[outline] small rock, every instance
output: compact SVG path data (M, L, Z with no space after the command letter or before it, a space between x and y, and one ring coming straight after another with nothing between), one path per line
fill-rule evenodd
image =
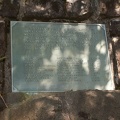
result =
M0 12L0 16L5 17L13 18L17 18L17 16L19 12L19 0L3 0L2 4L1 2L1 6L0 9L1 7Z
M66 7L66 12L67 10L66 17L68 18L83 19L88 19L92 14L92 10L91 1L89 0L67 0Z
M111 20L110 25L110 35L113 36L120 36L120 18L115 19Z
M102 16L107 17L105 16L109 17L113 17L120 16L120 1L118 0L100 0L100 12Z
M37 18L35 19L43 18L41 19L48 18L48 19L55 18L63 18L65 15L65 1L61 0L33 0L35 1L31 0L26 0L25 7L25 12L24 17L27 18Z

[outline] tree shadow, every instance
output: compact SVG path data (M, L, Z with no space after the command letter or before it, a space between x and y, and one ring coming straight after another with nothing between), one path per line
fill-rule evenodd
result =
M54 120L58 120L58 118L62 120L63 118L62 114L63 108L61 101L58 96L50 95L52 96L38 97L32 99L32 97L25 102L20 105L19 105L16 107L15 105L14 108L10 110L9 117L9 119L28 119L32 120L30 119L41 120L49 120L47 119ZM35 97L35 95L32 96Z

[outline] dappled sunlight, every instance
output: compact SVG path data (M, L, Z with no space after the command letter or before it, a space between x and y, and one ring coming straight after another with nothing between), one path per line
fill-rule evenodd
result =
M26 57L24 56L22 56L21 59L23 61L25 61Z
M47 112L50 117L54 116L53 117L56 115L55 114L54 107L52 107L48 109Z
M97 98L97 93L94 91L90 91L86 92L86 97L87 95L86 100L86 104L92 109L94 109L96 107L96 103L95 99Z
M16 66L13 66L12 68L12 72L15 72L16 70Z
M88 54L81 54L80 57L82 61L81 66L82 67L83 67L86 73L89 74L89 67L88 58Z
M46 8L40 5L36 5L34 10L35 12L40 11L46 10L44 9Z
M115 10L116 13L119 14L120 14L120 5L116 5Z
M54 96L52 95L53 96L48 96L47 98L52 100L59 101L60 100L59 97Z
M80 55L82 60L83 61L82 66L88 75L89 73L89 65L88 61L89 57L88 59L89 55L89 45L88 41L86 45L85 43L85 46L83 54Z
M101 25L97 25L97 30L101 31L99 30L101 30Z
M105 25L103 24L97 24L97 30L100 31L105 30Z
M105 66L105 71L109 71L110 70L110 66L108 65Z
M88 91L86 94L86 95L94 97L97 97L97 95L96 91Z
M14 86L17 86L19 90L36 92L39 91L64 91L72 89L74 90L83 89L114 89L111 80L112 79L109 71L110 67L109 65L108 56L104 26L99 24L91 25L74 23L63 23L65 24L57 23L43 23L31 22L27 23L27 22L23 23L21 26L19 22L13 28L15 33L19 28L19 34L17 33L12 36L14 40L13 45L15 50L13 52L14 65L17 68L13 71L14 73L13 79L21 79L14 82Z
M94 109L96 106L95 102L93 98L89 98L87 99L89 104L89 105L91 109Z
M117 37L113 37L112 40L115 44L118 42L119 38Z
M72 51L65 49L64 54L63 52L63 57L69 60L70 58L71 60L74 56L74 53L73 55Z
M86 25L84 24L82 25L81 23L81 26L78 26L74 28L77 32L81 31L81 33L85 34L87 30L85 29L88 29ZM88 32L88 34L89 34L89 33Z
M48 66L46 65L51 65L52 64L51 61L45 58L43 58L43 65Z
M44 79L40 82L40 86L44 86L46 90L49 90L53 84L52 81L51 81L48 79Z
M82 65L82 66L84 69L87 75L89 75L89 65L88 64L90 63L86 62L83 64Z
M95 85L95 89L102 90L104 90L104 87L100 85Z
M63 111L62 114L63 120L75 120L75 117L73 113L68 111L64 113Z
M68 30L72 29L73 31L74 33L74 31L77 32L81 32L83 34L89 34L90 35L91 31L90 33L86 33L88 32L86 31L90 29L86 26L87 25L83 23L83 24L80 25L82 26L78 26L76 23L76 25L71 23L70 26L69 23L65 23L67 24L63 24L63 26L61 30L64 34L67 30ZM69 26L65 26L68 24ZM74 26L76 27L73 27Z
M62 112L63 120L70 120L70 115L71 114L67 113Z
M110 90L111 90L111 87L114 86L114 81L108 81L106 85L105 84L105 89Z
M106 96L107 97L115 99L113 98L115 98L111 93L107 93Z
M99 53L104 54L106 54L106 44L104 40L103 40L96 45L96 49Z
M58 61L61 57L62 59L62 53L59 46L57 47L56 47L52 50L51 61L54 65L57 65L57 62L60 62Z
M44 102L42 101L36 101L35 104L35 108L38 109L40 109L43 105L44 107Z
M111 90L112 86L114 89L114 80L113 82L109 81L108 80L105 86L101 85L95 85L95 89L102 90Z
M72 17L72 13L73 15L74 16L73 12L74 13L75 13L76 16L79 16L87 14L88 12L89 7L88 6L88 1L82 0L67 0L67 9L68 15L69 13Z
M64 24L63 25L63 26L61 30L62 33L65 33L67 30L72 28L72 26L67 27L66 24L70 24L68 23Z
M94 63L94 67L95 69L93 70L98 71L99 71L99 70L101 66L101 62L99 58L97 58Z

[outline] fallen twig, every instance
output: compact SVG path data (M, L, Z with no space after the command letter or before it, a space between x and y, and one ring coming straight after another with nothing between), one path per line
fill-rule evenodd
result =
M8 108L8 107L4 99L0 93L0 98L1 98L6 108Z
M0 61L4 61L2 60L6 59L6 57L2 57L1 56Z

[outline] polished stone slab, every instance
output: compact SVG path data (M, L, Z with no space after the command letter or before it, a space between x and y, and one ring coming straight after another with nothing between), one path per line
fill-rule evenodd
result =
M15 92L49 92L54 91L52 92L71 90L97 89L102 90L114 90L114 84L113 79L108 52L108 48L107 43L105 26L101 24L89 24L67 23L55 23L45 22L47 23L39 22L29 22L11 21L11 44L12 78L12 91Z

